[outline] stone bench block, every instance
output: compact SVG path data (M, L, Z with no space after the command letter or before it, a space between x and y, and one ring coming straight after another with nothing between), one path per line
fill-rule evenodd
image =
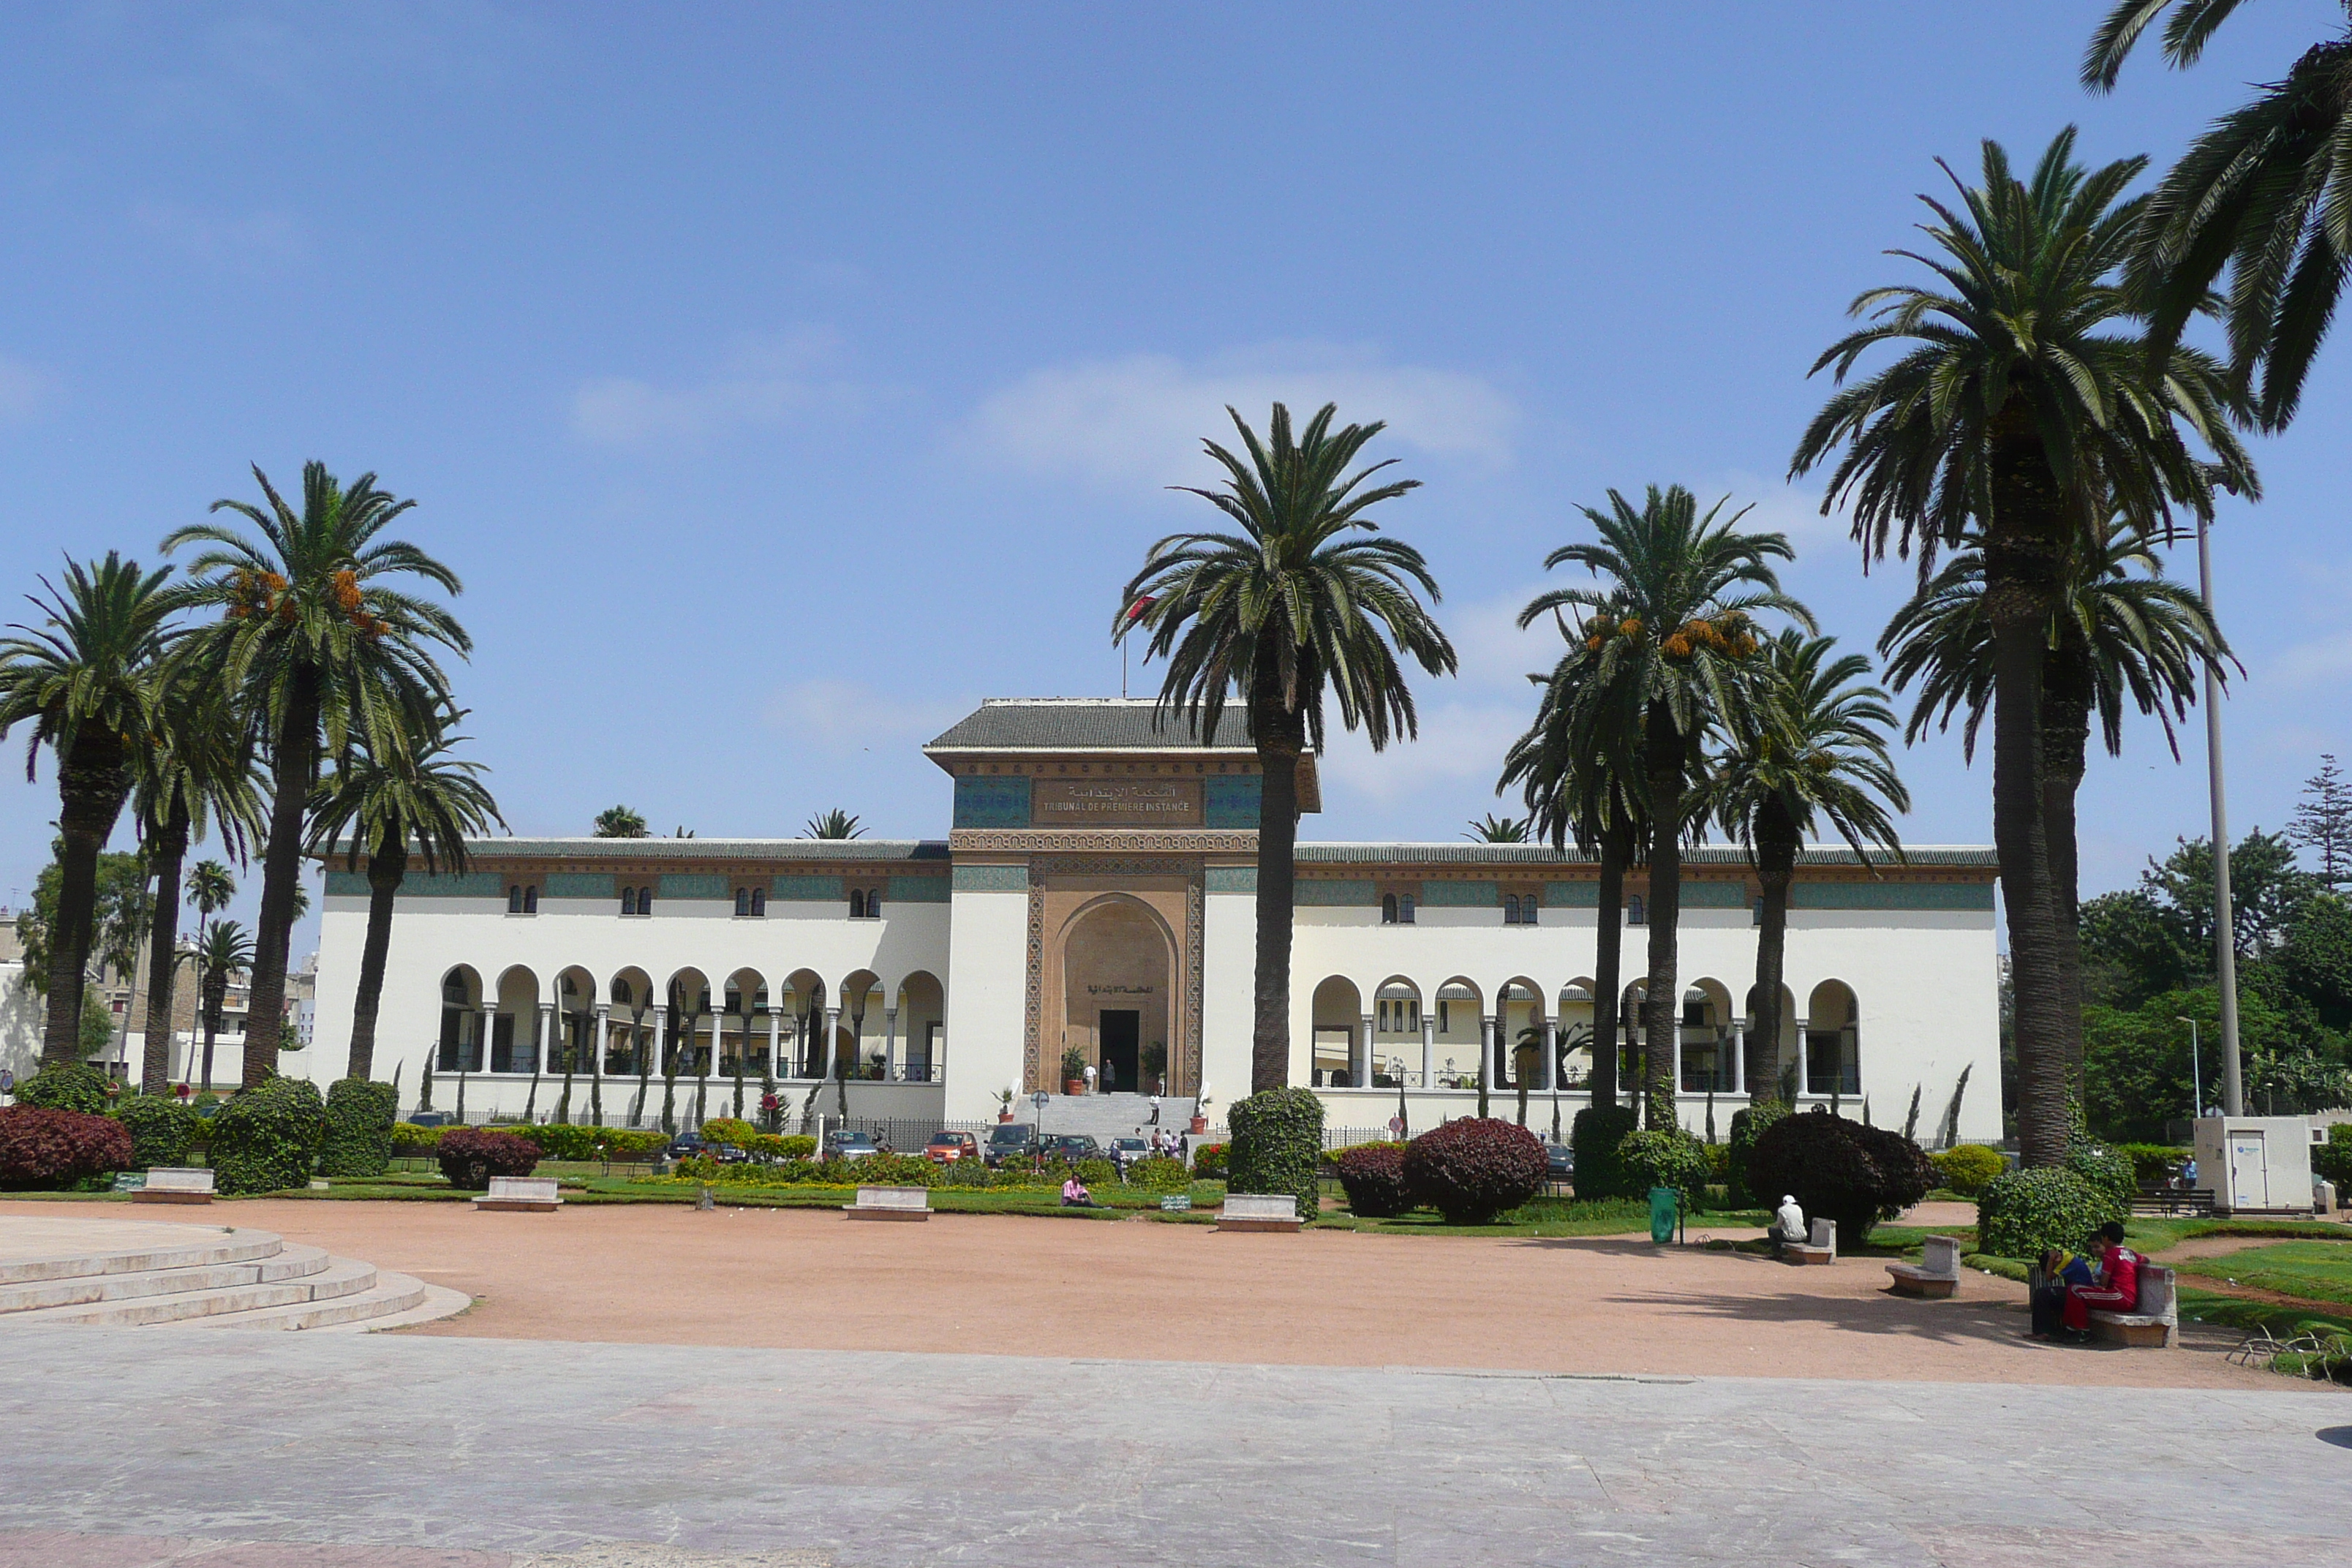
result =
M2134 1311L2127 1313L2094 1310L2088 1314L2094 1339L2132 1348L2161 1348L2172 1343L2178 1326L2177 1280L2173 1269L2144 1262L2139 1272L2138 1294Z
M1796 1266L1830 1266L1836 1262L1835 1228L1832 1221L1817 1217L1811 1222L1808 1242L1785 1246L1782 1255Z
M1296 1232L1301 1226L1295 1194L1228 1194L1222 1205L1216 1229L1241 1232Z
M214 1173L208 1168L165 1168L150 1169L144 1186L131 1194L131 1202L187 1205L209 1204L215 1196Z
M555 1178L493 1176L490 1180L488 1194L472 1200L477 1210L515 1212L552 1212L562 1205Z
M923 1187L863 1186L856 1188L857 1197L856 1204L843 1206L845 1214L850 1218L891 1221L927 1221L933 1212L929 1205L929 1190Z
M1951 1237L1931 1237L1925 1239L1923 1265L1887 1265L1887 1270L1894 1279L1893 1290L1898 1294L1937 1300L1948 1298L1955 1293L1959 1278L1959 1241Z

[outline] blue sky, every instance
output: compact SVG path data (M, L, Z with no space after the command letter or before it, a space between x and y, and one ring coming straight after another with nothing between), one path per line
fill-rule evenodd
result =
M1656 480L1751 503L1803 552L1790 581L1832 632L1866 647L1907 586L1899 563L1864 576L1842 526L1781 475L1826 386L1805 374L1859 289L1915 275L1884 249L1909 243L1939 154L1967 171L1984 135L2028 158L2072 120L2090 157L2171 153L2341 16L2326 0L2252 6L2187 76L2139 60L2112 98L2086 98L2073 73L2099 3L1936 5L754 7L108 5L12 9L0 39L0 592L110 545L139 553L262 468L289 483L310 457L419 500L407 531L464 574L463 616L479 643L460 692L515 831L575 833L614 800L708 835L782 835L835 804L894 836L944 831L948 785L915 748L982 696L1115 694L1114 596L1152 538L1209 514L1164 486L1206 479L1197 438L1277 397L1391 422L1379 451L1426 483L1387 520L1431 557L1464 672L1423 690L1423 739L1383 757L1335 746L1317 837L1450 837L1480 811L1546 648L1509 629L1580 503ZM2217 537L2222 617L2250 671L2228 706L2234 826L2279 824L2321 750L2352 752L2352 555L2339 511L2352 472L2352 343L2327 353L2292 432L2257 446L2269 499L2227 510ZM2144 855L2203 828L2201 745L2179 767L2143 724L2118 762L2095 763L2083 802L2086 891L2128 882ZM1904 753L1914 842L1987 841L1990 778L1947 739ZM19 900L45 858L54 790L0 778L0 894Z

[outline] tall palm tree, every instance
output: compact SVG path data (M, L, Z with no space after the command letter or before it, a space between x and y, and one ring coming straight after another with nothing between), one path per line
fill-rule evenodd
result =
M593 836L601 838L643 838L650 836L645 816L627 805L615 805L600 812L594 819Z
M1662 491L1653 485L1638 511L1621 492L1610 491L1610 509L1580 508L1600 535L1597 542L1565 545L1548 555L1545 567L1582 566L1601 582L1593 587L1551 590L1530 602L1520 620L1572 607L1585 618L1587 649L1595 655L1597 699L1618 708L1621 726L1639 722L1645 777L1649 874L1649 970L1642 1011L1647 1125L1677 1126L1672 1047L1679 1026L1678 937L1681 842L1703 819L1694 817L1688 795L1692 780L1704 772L1706 736L1737 709L1748 664L1760 647L1753 616L1759 611L1778 611L1811 629L1811 613L1781 591L1771 561L1793 559L1793 550L1780 533L1745 533L1737 527L1746 510L1722 519L1723 501L1700 515L1692 494L1677 485Z
M223 843L242 861L248 840L262 831L248 734L221 687L201 679L183 662L159 678L152 734L136 759L135 812L155 886L146 938L150 960L147 1018L141 1079L142 1093L160 1094L167 1089L175 987L180 966L178 931L183 864L191 842L205 834L216 820Z
M1799 852L1822 822L1833 827L1868 868L1872 844L1902 855L1891 814L1908 811L1910 802L1889 757L1885 733L1895 723L1883 690L1862 683L1871 668L1862 655L1832 656L1835 640L1787 630L1765 643L1745 700L1726 727L1727 744L1700 789L1701 805L1745 848L1760 882L1762 907L1743 1078L1753 1102L1776 1099L1780 1081L1780 1029L1789 898Z
M1984 143L1980 185L1961 186L1958 211L1929 197L1931 253L1898 252L1926 265L1949 291L1907 285L1867 290L1852 308L1871 320L1822 353L1813 369L1832 368L1840 387L1810 426L1792 458L1791 475L1806 473L1842 450L1825 493L1823 510L1848 503L1865 557L1919 548L1923 573L1972 525L1984 538L1986 606L1993 640L1994 834L2010 935L2023 1160L2032 1166L2062 1163L2070 1131L2065 1107L2067 1038L2042 775L2041 700L2044 648L2068 550L2102 528L2111 510L2143 530L2168 519L2176 506L2210 517L2217 487L2256 493L2254 471L2229 423L2241 405L2217 362L2182 347L2152 360L2138 300L2120 277L2147 197L2122 198L2146 160L2127 159L2092 172L2074 163L2073 127L2054 138L2027 181L2017 178L1999 143ZM1883 344L1906 350L1894 363L1848 386L1845 379L1863 356Z
M22 721L32 725L26 770L30 783L41 746L47 744L58 761L61 882L48 947L47 1007L41 1059L45 1066L79 1061L84 975L93 944L98 860L131 790L133 755L145 742L153 721L157 672L173 642L166 625L180 599L165 584L169 568L148 574L111 552L93 566L68 560L60 587L43 578L44 595L28 596L42 616L37 626L11 623L16 636L0 639L0 737Z
M371 1077L378 1012L396 899L412 855L422 857L428 876L467 868L467 838L486 836L491 823L505 824L489 792L478 777L484 765L448 755L452 748L468 739L452 732L464 713L453 710L436 716L430 726L415 735L397 734L381 750L360 740L320 784L310 810L312 849L325 857L341 848L348 869L357 870L364 861L370 890L369 916L356 990L347 1076L363 1080Z
M227 987L232 973L249 970L254 961L254 946L237 921L221 921L208 927L195 954L200 973L199 994L204 1033L201 1085L205 1091L211 1090L215 1037L220 1028ZM248 1053L253 1047L256 1017L249 1006L245 1035Z
M2201 309L2225 266L2230 269L2226 320L2233 369L2250 384L2259 375L2254 408L2263 428L2278 431L2294 417L2310 364L2327 331L2352 259L2352 5L2344 34L2309 47L2280 80L2261 85L2253 100L2212 123L2160 183L2142 219L2132 271L2155 299L2152 349L2161 353ZM2173 0L2117 0L2087 48L2081 74L2086 88L2111 90L2132 47ZM2163 57L2176 69L2195 65L2214 31L2237 10L2242 0L2181 0L2163 33Z
M1561 850L1572 836L1580 851L1598 858L1597 929L1590 1091L1594 1106L1615 1107L1620 1076L1619 1020L1625 874L1647 841L1647 796L1639 729L1600 681L1601 652L1585 631L1555 617L1568 647L1550 673L1529 678L1543 689L1535 721L1507 754L1497 793L1517 784L1529 812L1529 832ZM1523 628L1535 616L1522 614Z
M1433 674L1454 672L1457 655L1415 590L1435 604L1442 595L1420 552L1399 540L1379 537L1370 510L1418 487L1412 479L1365 487L1389 462L1347 471L1383 423L1331 427L1337 406L1326 404L1295 439L1288 408L1274 404L1265 442L1228 406L1247 458L1204 439L1204 450L1227 474L1221 489L1181 487L1224 512L1240 532L1177 532L1157 541L1122 594L1112 632L1117 642L1139 626L1149 633L1147 658L1164 658L1169 667L1154 709L1193 722L1212 744L1229 693L1239 700L1263 775L1257 876L1253 1092L1287 1083L1298 757L1323 749L1327 694L1347 729L1361 729L1378 752L1395 735L1417 735L1417 713L1400 653Z
M2119 755L2126 704L2157 718L2177 761L2179 748L2173 726L2197 700L2202 672L2209 661L2225 678L2230 650L2196 593L2166 578L2151 541L2119 521L2112 521L2096 547L2071 549L2045 647L2041 699L2043 819L2051 865L2060 994L2070 1071L2079 1079L2081 1056L2076 798L2084 770L2092 715L2096 714L2108 754ZM1984 554L1972 547L1955 556L1897 612L1879 639L1890 682L1900 691L1917 679L1921 690L1906 728L1906 742L1916 742L1931 722L1945 730L1964 710L1963 755L1970 761L1994 685L1992 634L1984 604Z
M187 872L185 901L199 912L198 942L203 942L205 921L234 901L237 886L229 868L218 860L209 858L199 862Z
M253 1017L266 1020L259 1047L247 1046L244 1081L256 1085L275 1074L287 958L304 846L304 816L323 755L341 755L358 742L381 753L395 744L403 725L420 726L448 702L447 683L429 644L466 653L471 642L453 615L397 585L403 579L420 579L454 596L462 587L453 571L413 544L383 537L385 527L412 505L377 489L371 473L346 489L319 462L304 468L301 510L291 508L256 466L266 506L222 499L211 510L234 511L254 525L254 535L212 521L183 527L165 537L163 549L202 545L189 570L198 579L192 602L221 608L222 620L198 632L206 668L240 696L256 716L271 773L272 794L251 987Z

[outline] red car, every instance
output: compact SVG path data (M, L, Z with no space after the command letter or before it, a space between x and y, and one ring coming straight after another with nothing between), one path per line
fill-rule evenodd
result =
M935 1163L948 1163L961 1160L979 1160L981 1153L975 1135L966 1132L941 1131L929 1140L924 1151L925 1156Z

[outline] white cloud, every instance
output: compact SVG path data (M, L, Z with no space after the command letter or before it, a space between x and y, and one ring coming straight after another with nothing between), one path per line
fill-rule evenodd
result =
M311 252L307 233L299 218L282 211L267 211L240 215L206 210L177 203L151 201L139 203L131 214L133 224L186 255L207 265L244 269L295 264L306 260Z
M716 376L693 384L664 386L624 376L603 376L584 382L572 395L572 425L575 436L604 445L703 444L750 427L777 426L814 413L854 409L867 401L866 392L844 381L821 379L811 374L836 347L830 334L812 333L740 347Z
M0 426L27 422L37 416L47 400L50 390L50 380L37 369L20 361L0 355Z
M954 700L912 700L879 692L859 682L821 679L800 682L778 693L767 705L764 717L768 724L798 742L809 744L831 756L841 757L882 745L896 750L909 742L927 742L975 705Z
M1021 468L1115 487L1198 481L1205 475L1200 444L1204 436L1234 444L1225 408L1230 404L1261 430L1268 405L1279 399L1300 417L1327 402L1337 403L1342 421L1386 420L1390 429L1381 439L1428 455L1494 466L1508 463L1521 416L1512 400L1475 375L1434 368L1385 364L1367 353L1313 344L1274 344L1189 364L1171 356L1147 354L1080 362L1037 370L985 398L968 426L969 443L989 456Z

